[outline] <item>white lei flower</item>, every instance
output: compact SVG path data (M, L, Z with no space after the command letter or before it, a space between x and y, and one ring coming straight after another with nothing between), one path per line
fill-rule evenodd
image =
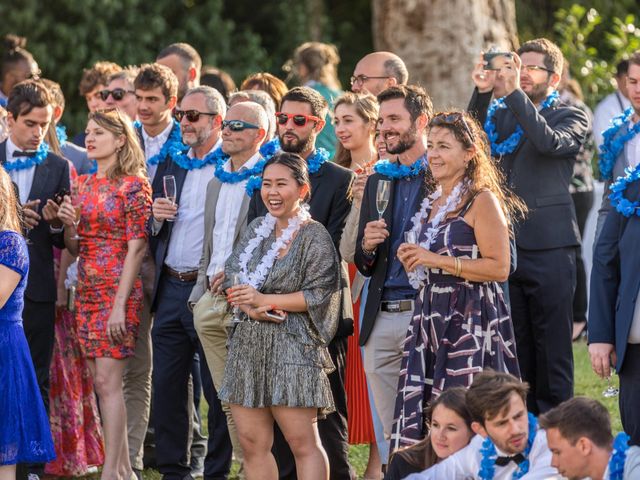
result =
M468 189L468 182L459 182L452 190L447 198L444 206L440 208L434 217L423 241L418 243L422 248L429 250L437 235L440 223L452 212L456 209L462 198ZM412 219L413 224L411 231L415 232L415 238L419 238L423 223L427 218L430 207L442 194L442 189L440 186L430 195L425 197L419 209ZM409 282L413 288L417 289L421 287L426 277L426 274L423 266L417 266L413 272L408 272L408 276Z
M294 234L299 230L300 226L311 218L307 205L303 205L299 210L297 215L289 219L287 228L282 233L280 237L274 242L253 273L248 273L248 263L252 257L253 252L258 248L262 241L270 236L274 229L276 224L276 218L268 213L260 224L255 230L256 236L251 239L242 253L239 257L239 262L241 281L251 286L257 290L262 286L279 253L292 239Z

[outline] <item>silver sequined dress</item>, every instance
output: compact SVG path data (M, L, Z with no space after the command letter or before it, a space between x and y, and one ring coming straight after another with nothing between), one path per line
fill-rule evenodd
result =
M219 397L224 402L255 408L274 406L305 407L317 407L322 415L334 411L334 403L327 374L335 369L326 347L336 332L341 307L340 264L330 235L322 225L313 220L302 226L285 256L274 263L260 291L266 294L283 294L302 291L309 310L300 314L290 312L283 323L263 322L243 321L236 324L230 336L228 358ZM251 223L226 263L225 274L227 279L239 271L239 257L264 217L259 217ZM247 270L252 273L276 239L273 233L255 249Z

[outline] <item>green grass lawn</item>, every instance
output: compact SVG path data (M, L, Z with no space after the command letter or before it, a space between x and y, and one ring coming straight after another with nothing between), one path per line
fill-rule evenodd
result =
M606 381L602 380L593 373L591 369L586 343L581 342L574 344L575 378L575 395L582 395L597 399L604 403L607 407L612 417L612 423L614 431L617 432L622 430L617 402L617 398L609 399L602 398L602 392L606 386ZM352 464L356 470L359 476L363 474L368 458L368 446L357 445L351 447L349 456ZM145 480L156 480L161 477L155 470L145 470L144 474ZM235 462L229 480L237 479L237 472L238 466ZM206 418L207 404L203 404L203 418ZM618 382L617 377L613 377L611 382L617 386Z

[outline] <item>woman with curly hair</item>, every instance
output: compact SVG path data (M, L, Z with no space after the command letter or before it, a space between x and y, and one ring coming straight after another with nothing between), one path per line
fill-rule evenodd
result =
M413 317L405 341L391 443L392 451L426 436L423 414L423 406L448 388L455 386L468 387L476 374L487 368L519 376L513 326L500 283L506 280L510 271L509 220L523 214L525 207L521 201L509 194L496 167L489 156L485 134L471 116L464 112L452 111L435 115L429 124L428 145L429 158L428 193L413 220L413 227L405 235L405 243L399 247L398 256L408 273L410 282L419 290Z

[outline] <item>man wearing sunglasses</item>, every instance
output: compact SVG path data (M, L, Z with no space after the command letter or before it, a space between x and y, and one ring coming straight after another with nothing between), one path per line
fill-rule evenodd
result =
M136 121L138 104L134 87L134 82L139 71L137 67L131 66L125 68L121 71L114 74L110 77L106 88L99 92L102 99L109 108L117 108L126 114L132 121Z
M312 218L325 226L332 238L337 251L350 207L349 192L354 173L327 160L317 169L317 152L315 144L318 133L322 130L328 107L326 100L316 91L308 87L295 87L284 95L281 102L281 110L276 114L278 135L282 150L297 154L306 159L310 167L311 197L309 204ZM348 461L347 420L346 395L344 389L347 337L353 333L352 313L349 309L350 302L345 306L337 332L328 349L337 368L329 377L337 411L318 422L320 437L330 463L332 480L351 478L351 468ZM274 454L277 458L281 479L296 479L294 458L282 434L277 428L274 443ZM253 196L247 221L268 213L258 191ZM346 298L350 298L347 276L345 282L347 293Z
M400 57L390 52L381 51L368 54L359 61L350 80L352 91L358 93L370 93L376 96L389 87L396 85L405 85L408 81L408 72L406 66Z
M196 374L192 369L195 353L204 361L204 354L195 330L193 315L187 303L196 282L205 233L204 214L207 186L215 171L212 152L221 145L221 123L226 111L225 101L218 91L210 87L204 86L189 90L174 113L180 123L183 143L190 147L187 152L172 155L166 159L161 174L175 177L176 189L175 203L165 197L161 181L155 184L153 191L151 250L155 260L156 270L151 309L155 314L151 335L153 347L153 421L155 428L156 454L156 467L166 480L181 480L191 475L192 466L189 460L191 417L189 409L189 377ZM232 450L227 431L225 415L220 406L206 362L200 361L199 378L193 378L194 383L201 381L203 393L209 405L208 421L209 433L208 452L204 462L205 478L225 478L229 471Z
M569 190L574 164L589 128L589 120L581 110L564 105L554 98L563 67L563 57L558 47L547 39L536 39L524 43L518 51L505 55L496 74L504 88L503 103L494 103L489 110L492 114L485 123L491 92L479 93L470 108L489 132L492 153L505 177L508 187L525 201L529 211L525 219L516 224L515 233L517 268L508 278L512 318L522 379L530 384L527 405L533 414L543 413L571 397L573 393L573 358L572 349L573 297L576 284L576 248L580 247L580 237L573 203Z

